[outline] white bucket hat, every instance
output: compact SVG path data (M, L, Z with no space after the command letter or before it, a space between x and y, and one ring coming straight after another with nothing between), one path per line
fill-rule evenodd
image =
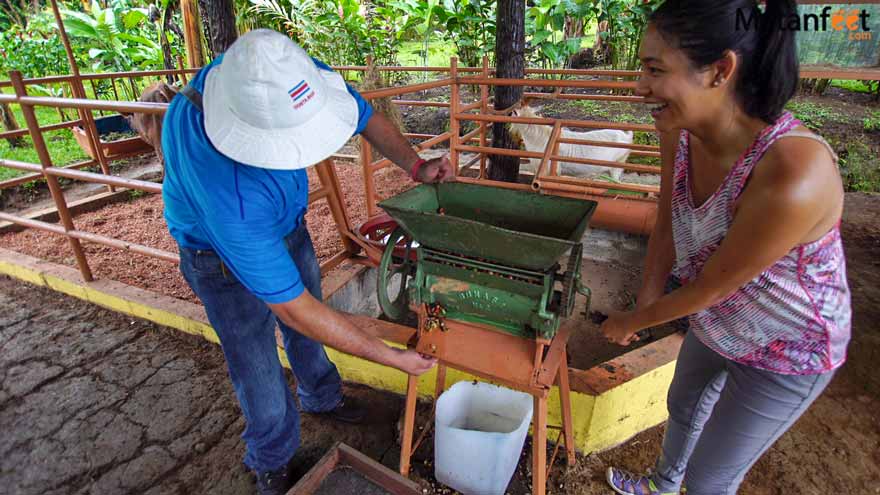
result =
M208 72L203 93L204 118L207 137L219 152L239 162L258 167L272 169L300 169L320 162L341 148L356 130L359 115L357 102L349 92L342 77L334 72L319 69L302 48L283 34L268 29L258 29L241 36L227 51L222 62Z

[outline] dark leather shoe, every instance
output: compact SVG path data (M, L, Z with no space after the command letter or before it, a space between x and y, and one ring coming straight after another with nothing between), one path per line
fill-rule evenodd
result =
M353 424L358 424L363 422L366 416L366 409L355 400L347 397L343 397L339 404L333 409L328 411L317 413L311 413L342 422Z
M293 478L291 474L292 461L283 467L277 470L260 472L256 473L257 480L256 481L257 491L259 495L285 495L289 489L293 486Z

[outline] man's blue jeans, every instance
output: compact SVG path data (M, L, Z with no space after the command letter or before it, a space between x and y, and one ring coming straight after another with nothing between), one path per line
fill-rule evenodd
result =
M246 444L245 465L259 472L281 468L292 458L300 442L299 414L278 357L275 336L276 322L280 327L286 352L297 382L297 394L304 412L320 412L334 409L341 400L341 379L335 366L328 358L322 345L306 337L277 319L265 303L253 295L223 266L215 251L180 248L180 269L188 283L204 304L210 322L219 337L226 360L229 374L246 422L242 437ZM320 269L305 222L301 221L300 226L285 238L289 252L299 270L306 289L316 298L321 300Z

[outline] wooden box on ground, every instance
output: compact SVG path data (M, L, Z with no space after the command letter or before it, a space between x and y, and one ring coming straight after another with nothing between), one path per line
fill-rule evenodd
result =
M95 119L95 123L99 136L104 155L109 159L120 158L141 152L146 152L153 149L147 142L137 135L131 137L110 141L106 138L112 133L134 133L131 127L122 115L111 115ZM82 127L76 126L71 129L75 139L81 148L93 159L97 159L90 146L88 136Z
M315 466L288 491L286 495L319 495L323 494L346 495L420 495L421 491L418 485L345 444L337 443L331 449Z

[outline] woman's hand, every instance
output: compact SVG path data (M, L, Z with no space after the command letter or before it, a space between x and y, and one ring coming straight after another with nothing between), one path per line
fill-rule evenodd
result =
M600 328L606 339L621 346L626 346L640 339L636 334L640 329L633 326L631 322L632 311L625 313L616 313L609 316L602 324Z
M452 166L450 161L448 155L432 159L425 162L418 169L416 179L420 182L425 183L446 182L453 179L454 176Z

